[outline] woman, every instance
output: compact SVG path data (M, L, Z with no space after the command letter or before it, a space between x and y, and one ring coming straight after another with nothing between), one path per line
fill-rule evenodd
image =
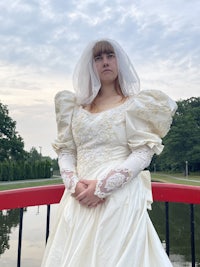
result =
M143 171L150 164L153 153L160 154L163 148L161 138L165 136L170 128L172 117L176 109L176 103L160 91L140 91L139 79L128 57L119 45L111 40L102 40L91 43L85 50L74 72L74 87L76 94L66 91L56 94L55 101L58 130L58 138L53 145L58 155L60 170L66 188L59 207L57 219L49 238L42 265L46 267L166 267L172 266L152 225L146 209L151 207L152 199L149 171Z

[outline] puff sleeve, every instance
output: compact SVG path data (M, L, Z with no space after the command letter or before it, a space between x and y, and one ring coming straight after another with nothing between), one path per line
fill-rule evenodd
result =
M76 185L78 181L78 178L76 174L76 147L73 138L72 130L71 125L73 115L73 111L75 104L75 97L73 93L68 91L62 91L57 93L55 97L55 107L57 127L57 138L52 145L55 151L58 155L58 162L62 179L64 183L66 188L72 193L74 193Z
M145 91L141 91L134 99L133 103L128 109L126 113L126 130L128 142L129 147L131 151L143 145L146 145L153 150L155 154L159 154L163 151L162 139L168 132L170 128L172 122L172 118L175 113L177 106L175 102L169 97L161 91L153 90L147 90Z
M101 198L105 198L117 189L121 188L128 182L134 178L150 164L152 157L154 153L159 154L162 152L163 147L161 138L165 136L169 130L171 125L172 119L177 107L176 103L163 93L159 91L143 91L134 98L132 103L126 112L126 128L127 140L131 153L123 163L115 169L111 170L103 179L98 180L96 186L95 195Z

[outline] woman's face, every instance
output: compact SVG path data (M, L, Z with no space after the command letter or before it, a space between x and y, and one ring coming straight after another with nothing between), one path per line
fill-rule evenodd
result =
M100 80L102 84L113 83L114 83L117 78L118 74L117 60L115 54L112 50L108 51L109 50L105 51L104 51L97 53L94 56L94 66L96 69L99 76Z

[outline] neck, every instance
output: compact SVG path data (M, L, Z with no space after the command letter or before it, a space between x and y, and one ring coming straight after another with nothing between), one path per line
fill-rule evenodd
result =
M110 83L106 83L102 84L102 86L101 87L98 95L101 97L110 97L118 95L121 95L122 96L121 90L119 84L118 85L118 80L113 81L115 82Z
M104 97L110 97L116 95L118 95L118 93L117 93L115 88L112 84L111 86L109 85L105 85L107 86L103 86L100 88L99 95L99 96Z

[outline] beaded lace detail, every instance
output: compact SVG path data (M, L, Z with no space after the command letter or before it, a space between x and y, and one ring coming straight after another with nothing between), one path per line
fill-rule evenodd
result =
M68 169L61 169L61 176L66 187L71 193L74 193L75 191L76 185L79 180L78 179L76 175L73 174L75 173Z
M128 169L124 169L122 170L111 170L111 171L103 180L99 180L97 183L96 189L94 194L100 197L100 198L104 198L112 193L112 191L120 188L126 183L127 183L130 178L131 178L131 174L129 170Z
M60 173L66 188L69 192L74 193L75 191L76 185L79 180L77 176L76 177L75 166L76 162L75 155L69 151L65 150L59 154L58 161L60 169Z
M150 148L146 146L142 146L131 153L129 157L124 162L120 167L119 169L115 169L110 171L103 179L99 180L98 181L96 186L95 195L96 195L101 198L104 198L110 195L113 191L122 187L130 180L137 176L139 172L143 170L150 164L152 156L153 156L153 152Z
M112 109L104 111L100 113L91 113L81 107L76 110L72 125L72 127L74 138L77 148L77 173L82 176L78 178L82 178L87 179L88 175L88 170L95 168L98 168L100 163L110 161L110 159L115 153L113 148L117 149L117 147L119 144L119 138L118 136L121 132L121 128L124 128L125 119L125 115L124 111L129 104L130 104L132 100L128 99L123 104ZM125 146L124 151L128 150Z

